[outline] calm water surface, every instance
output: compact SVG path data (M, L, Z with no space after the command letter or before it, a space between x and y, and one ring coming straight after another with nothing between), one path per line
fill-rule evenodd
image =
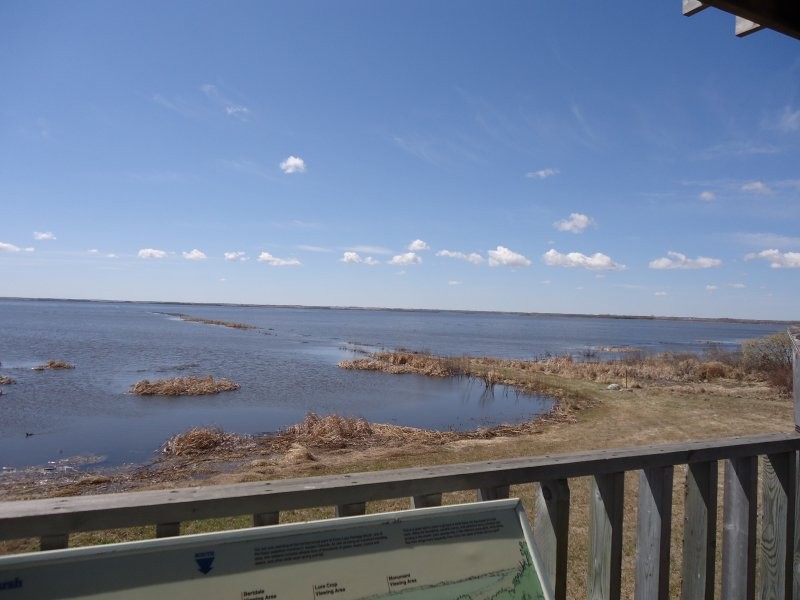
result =
M167 438L190 427L212 425L240 433L270 432L300 421L308 411L364 417L371 421L440 429L471 429L486 425L527 420L550 409L549 398L521 395L499 386L490 394L475 381L340 370L338 361L355 357L354 350L404 347L446 355L484 355L508 358L531 358L547 353L576 355L598 346L631 346L650 351L701 351L710 341L733 349L740 341L785 329L782 325L470 313L78 302L0 300L0 374L12 377L18 383L0 387L0 466L24 466L81 454L101 455L107 464L146 461ZM139 380L210 374L240 383L239 391L209 396L174 398L133 396L126 391ZM255 325L255 329L243 330L188 322L163 314L170 312ZM35 372L31 368L50 359L62 359L76 366L74 370Z

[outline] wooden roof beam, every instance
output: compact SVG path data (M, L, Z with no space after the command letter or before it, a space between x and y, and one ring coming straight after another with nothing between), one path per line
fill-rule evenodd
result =
M800 2L796 0L702 0L682 0L684 15L690 16L710 6L735 15L737 19L735 32L737 36L742 37L764 28L769 28L800 40Z

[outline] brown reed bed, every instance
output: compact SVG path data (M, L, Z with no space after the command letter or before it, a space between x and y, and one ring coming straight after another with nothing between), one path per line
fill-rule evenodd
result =
M32 368L32 370L36 371L53 370L62 370L75 369L74 365L72 365L64 361L60 360L52 360L52 359L45 363Z
M180 313L162 313L166 315L176 317L184 321L191 322L195 322L205 324L221 326L239 329L252 329L257 328L253 325L236 322L210 319L195 317Z
M239 389L240 385L223 378L217 380L210 376L191 376L157 380L153 381L145 380L139 381L130 388L129 392L138 395L180 396L189 395L206 395Z
M16 383L14 379L10 377L6 376L0 376L0 385L10 385Z
M240 436L222 431L221 429L208 427L196 427L168 439L161 448L163 454L177 457L194 456L232 449L236 446L241 446L245 436Z

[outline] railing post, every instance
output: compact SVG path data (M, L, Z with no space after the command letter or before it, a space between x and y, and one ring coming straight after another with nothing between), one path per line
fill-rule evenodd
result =
M587 597L591 600L620 600L621 587L622 531L624 502L624 472L593 476L591 489L590 510L589 567L587 586Z
M358 502L354 503L340 505L336 505L335 510L335 516L339 517L356 516L365 514L366 504L365 502Z
M256 513L252 514L252 527L278 525L280 519L280 515L279 511L270 511L272 512Z
M761 544L761 600L788 600L792 598L795 527L795 498L797 491L797 477L796 452L766 455L763 462L763 510Z
M43 551L61 549L68 548L69 536L68 534L52 534L43 536L40 539L40 550Z
M757 456L744 457L725 460L723 524L722 597L726 600L753 600L755 596L755 546L757 474Z
M794 404L795 430L800 434L800 325L789 328L789 334L792 342L793 350L793 395Z
M635 583L635 600L669 600L669 578L672 511L673 466L640 470L638 503L636 568Z
M543 565L549 580L554 587L555 593L554 600L565 600L567 588L567 571L570 504L570 491L567 479L540 482L537 486L537 491L535 507L534 536L542 557Z
M717 542L717 511L718 465L717 461L688 464L687 468L685 493L683 555L681 600L714 600L715 588L715 562Z
M442 494L440 493L412 496L410 506L412 509L430 507L441 506L442 500Z
M180 536L180 522L169 522L167 523L158 523L156 526L156 537L158 538L171 537Z
M482 501L502 499L505 499L509 497L510 490L510 486L506 485L501 485L501 486L481 488L478 489L476 497L478 502Z

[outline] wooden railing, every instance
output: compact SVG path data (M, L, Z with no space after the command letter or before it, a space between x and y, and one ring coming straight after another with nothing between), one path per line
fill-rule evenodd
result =
M559 599L568 597L567 557L571 506L570 482L577 477L591 478L587 598L620 598L622 578L622 534L625 473L638 472L637 540L635 575L635 598L668 598L674 467L685 465L686 479L683 532L681 597L689 600L714 598L716 553L719 461L723 461L723 516L721 589L724 600L755 598L757 553L758 546L761 598L800 598L794 563L800 540L796 526L799 435L790 433L565 454L474 463L228 485L0 503L0 539L40 537L42 550L67 547L70 533L156 524L157 537L178 535L182 521L251 514L253 526L278 524L280 511L335 505L337 517L365 513L365 502L408 497L412 507L440 505L443 493L475 489L479 500L507 497L511 485L535 482L534 535ZM758 471L762 472L761 520L760 537L756 534Z

